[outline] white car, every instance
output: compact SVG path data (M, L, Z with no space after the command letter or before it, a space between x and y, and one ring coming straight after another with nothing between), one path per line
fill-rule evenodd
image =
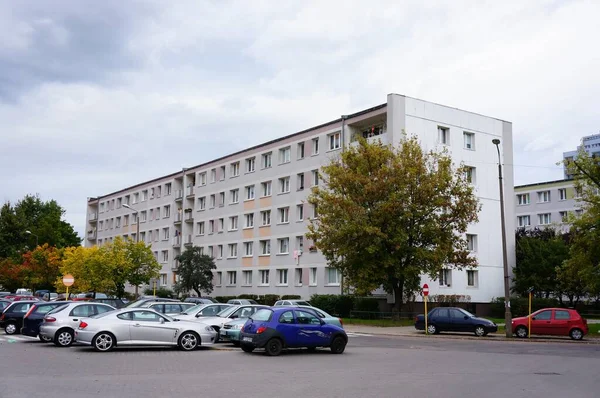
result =
M75 340L79 343L90 345L97 351L106 352L117 346L137 345L148 346L176 346L185 351L191 351L202 345L211 345L217 340L217 333L211 326L198 322L180 321L150 309L140 308L124 308L95 316L81 322L75 333Z
M221 328L223 328L224 324L236 319L244 319L249 317L260 309L267 309L271 307L264 305L237 305L226 309L217 314L217 316L211 317L196 318L195 322L200 322L211 326L217 331L217 342L218 340L218 334Z
M177 315L173 315L174 318L181 320L190 321L194 321L198 320L202 322L204 320L197 318L211 317L215 317L219 313L224 310L234 306L230 304L217 303L212 304L199 304L192 307L186 310L182 313Z

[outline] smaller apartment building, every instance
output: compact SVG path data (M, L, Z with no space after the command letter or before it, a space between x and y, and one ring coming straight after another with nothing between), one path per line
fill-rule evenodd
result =
M516 186L514 190L515 196L515 203L516 227L528 229L539 228L543 228L552 226L562 231L567 231L570 225L566 223L568 215L572 213L578 214L583 210L580 210L577 200L577 195L574 185L574 181L569 179L559 180Z

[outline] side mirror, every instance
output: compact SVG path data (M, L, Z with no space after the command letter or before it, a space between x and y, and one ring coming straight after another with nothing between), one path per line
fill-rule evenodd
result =
M532 320L536 320L536 317L534 316L533 315Z
M162 324L166 323L165 322L164 318L160 318L159 322Z

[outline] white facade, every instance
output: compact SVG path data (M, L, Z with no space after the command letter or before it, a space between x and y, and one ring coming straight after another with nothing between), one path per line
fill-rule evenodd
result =
M213 296L246 294L297 294L307 299L313 294L339 294L341 287L338 272L328 268L322 254L309 248L313 245L304 236L314 211L306 202L311 186L320 183L316 171L359 135L389 143L398 143L404 131L417 136L425 148L447 148L457 165L462 162L473 167L476 192L482 204L479 223L468 228L480 267L467 277L467 271L450 270L446 284L428 280L431 294L469 295L472 302L486 302L503 294L503 277L497 155L492 139L500 138L504 167L509 268L514 267L514 201L512 159L512 125L508 122L391 93L386 103L313 128L148 182L88 201L88 230L86 245L101 244L119 235L136 235L131 212L122 206L128 195L130 206L140 214L140 237L150 244L162 265L161 284L169 288L176 280L176 264L173 259L189 244L204 247L205 253L214 255L217 266ZM156 219L157 207L161 215ZM125 226L125 215L130 218Z

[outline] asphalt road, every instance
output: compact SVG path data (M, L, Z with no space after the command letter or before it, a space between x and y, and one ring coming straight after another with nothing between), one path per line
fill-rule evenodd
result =
M86 347L59 348L22 337L13 339L0 334L0 398L24 397L33 398L98 396L109 397L244 397L395 397L526 398L547 397L591 398L600 396L600 345L562 343L516 342L447 339L442 336L427 338L387 337L352 335L344 355L331 355L327 349L311 354L304 350L286 353L276 358L265 357L262 353L246 354L238 350L222 350L229 345L218 345L219 349L203 349L190 353L158 348L132 349L118 349L110 353L97 353Z

